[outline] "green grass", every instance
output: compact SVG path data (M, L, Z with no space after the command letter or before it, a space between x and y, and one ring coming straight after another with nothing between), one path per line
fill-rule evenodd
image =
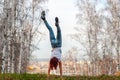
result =
M63 76L63 79L60 79L60 77L61 76L51 75L48 79L46 74L0 74L0 80L120 80L120 76L104 76L106 75L98 76Z

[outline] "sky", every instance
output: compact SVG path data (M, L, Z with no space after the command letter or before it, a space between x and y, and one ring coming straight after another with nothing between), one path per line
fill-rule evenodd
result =
M53 27L54 25L54 19L57 15L58 16L60 20L60 24L63 32L65 32L62 34L67 34L71 33L72 29L73 31L73 27L75 27L76 23L76 17L77 9L76 5L75 7L76 3L75 1L77 0L49 0L47 5L49 10L48 15L48 20L52 25ZM68 30L69 27L69 31L65 31Z
M62 43L63 41L62 46L62 54L63 56L66 52L67 51L72 47L75 46L79 46L75 44L79 44L78 43L68 37L69 34L73 34L77 32L74 29L74 27L78 26L77 23L76 15L77 13L76 0L48 0L44 6L49 10L47 14L46 13L46 18L48 22L52 27L54 31L54 32L56 36L56 28L54 24L55 23L54 19L56 16L59 17L60 25L62 32L62 40L63 38ZM49 58L50 56L51 51L51 47L49 37L49 33L44 24L42 22L42 26L40 28L43 33L45 33L44 40L43 40L38 44L37 45L38 48L40 48L40 50L36 50L33 54L34 57L39 58Z

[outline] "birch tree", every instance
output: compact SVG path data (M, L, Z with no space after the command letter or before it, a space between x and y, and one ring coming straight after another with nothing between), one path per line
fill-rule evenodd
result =
M47 0L1 0L0 3L0 11L1 9L0 18L0 28L1 32L0 37L1 42L0 43L0 72L5 73L24 73L26 72L26 68L29 63L29 59L31 54L33 50L33 48L32 50L34 44L32 44L33 38L34 40L34 34L35 36L37 31L40 23L40 15L37 14L39 13L43 10L42 9L41 3L45 2Z
M78 20L80 24L84 25L85 29L85 33L84 35L80 35L83 33L80 33L82 31L78 31L79 33L73 35L72 34L72 38L79 42L84 46L91 62L91 71L92 71L91 75L95 75L97 73L96 71L98 70L98 66L101 64L100 68L99 66L99 72L100 70L101 74L114 74L116 67L115 67L117 63L115 63L113 62L117 60L118 64L119 62L119 55L120 51L119 44L120 43L119 36L120 31L119 28L119 10L120 12L119 5L120 1L118 0L112 1L114 0L107 0L103 2L101 1L103 0L78 0L77 4L78 6L79 13L77 15ZM103 8L98 9L100 3L104 5ZM86 39L83 42L81 38L83 36L84 36L85 36ZM76 29L79 30L81 29Z

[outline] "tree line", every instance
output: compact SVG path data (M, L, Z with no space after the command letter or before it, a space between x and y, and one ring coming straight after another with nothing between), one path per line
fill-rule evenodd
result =
M26 67L29 63L30 58L35 46L34 46L33 42L34 36L37 32L38 26L39 26L41 21L40 20L40 15L38 15L42 10L43 9L41 5L42 4L48 0L0 0L0 73L25 73L26 71Z
M75 28L78 32L78 33L71 35L71 39L72 38L79 42L84 48L84 52L88 57L87 61L90 61L89 70L91 75L96 75L97 72L99 72L99 74L113 74L117 71L119 70L120 60L120 4L119 6L120 2L119 0L82 0L78 0L77 3L78 11L79 11L77 15L78 22L82 25L80 26Z

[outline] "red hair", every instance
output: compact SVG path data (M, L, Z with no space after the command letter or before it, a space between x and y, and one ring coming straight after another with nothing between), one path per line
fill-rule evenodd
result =
M50 69L52 70L54 69L52 68L57 69L58 63L58 59L55 57L54 57L50 59Z

